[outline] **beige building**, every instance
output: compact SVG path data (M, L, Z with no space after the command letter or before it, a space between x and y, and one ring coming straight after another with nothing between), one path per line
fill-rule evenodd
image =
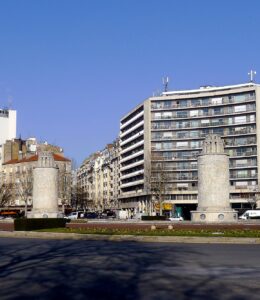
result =
M105 209L114 209L118 207L119 181L118 177L119 175L119 145L117 140L112 144L108 144L103 150L93 154L86 159L80 167L77 172L78 196L78 207L90 209L90 210L101 211Z
M62 148L45 143L38 143L34 137L26 140L18 139L8 140L3 146L3 161L0 181L1 185L6 184L12 188L12 197L10 201L11 206L16 206L17 208L21 208L26 204L31 205L32 199L32 186L33 182L32 173L33 168L36 166L38 157L37 152L40 150L51 151L53 155L56 164L59 170L59 183L58 181L59 190L58 194L59 205L69 205L71 197L71 161L63 156Z

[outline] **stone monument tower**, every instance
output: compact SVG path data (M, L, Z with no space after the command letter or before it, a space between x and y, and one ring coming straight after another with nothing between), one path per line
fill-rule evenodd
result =
M198 156L198 206L197 211L192 211L192 221L199 222L232 222L237 221L237 213L231 209L229 198L229 160L228 156L224 151L224 144L219 135L210 135L204 140L202 153Z
M28 218L56 218L59 216L58 207L58 169L55 165L55 163L52 152L48 151L40 151L38 157L38 162L37 166L33 170L33 207L32 211L28 214Z

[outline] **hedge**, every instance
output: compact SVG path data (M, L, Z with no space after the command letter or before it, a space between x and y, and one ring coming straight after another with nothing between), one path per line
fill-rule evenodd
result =
M144 221L162 221L166 220L166 216L142 216L142 218L140 218Z
M41 229L52 228L62 228L66 227L66 219L62 218L35 218L31 219L22 218L18 219L14 219L14 230L17 231L28 231Z

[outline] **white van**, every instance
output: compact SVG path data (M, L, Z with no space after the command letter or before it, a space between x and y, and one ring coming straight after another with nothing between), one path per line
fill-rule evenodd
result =
M249 219L260 219L260 210L248 210L244 212L239 218L240 219L246 220Z

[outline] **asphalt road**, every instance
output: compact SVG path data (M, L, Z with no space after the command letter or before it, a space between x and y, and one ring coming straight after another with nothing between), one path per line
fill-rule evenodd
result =
M0 299L103 299L199 299L260 299L260 245L193 244L147 243L126 242L55 240L0 238Z

